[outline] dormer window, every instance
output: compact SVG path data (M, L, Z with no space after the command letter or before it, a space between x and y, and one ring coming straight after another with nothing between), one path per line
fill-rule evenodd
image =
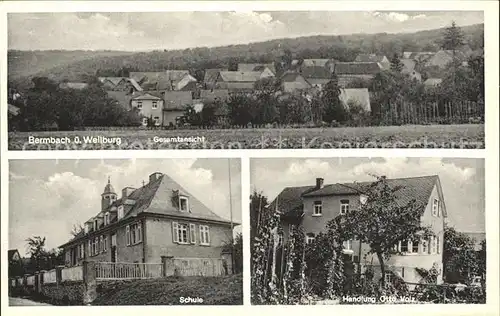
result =
M189 202L188 198L184 196L180 196L179 199L179 210L182 212L188 212L189 210Z
M85 234L88 234L90 229L89 225L90 227L89 223L86 223L84 227L84 230Z
M94 230L97 230L98 228L98 221L99 220L95 219L93 225L94 223Z
M110 213L108 212L106 212L104 218L104 225L109 225L110 223Z
M118 209L117 214L118 220L124 217L124 209L123 205L119 205L121 206L118 206Z

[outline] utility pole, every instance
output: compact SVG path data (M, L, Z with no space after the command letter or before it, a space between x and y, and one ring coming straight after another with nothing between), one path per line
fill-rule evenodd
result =
M233 221L232 200L232 195L231 174L231 158L228 158L228 177L229 189L230 217L231 237L231 261L232 265L231 266L232 274L234 274L235 270L235 260L234 255L235 257L234 246L234 240Z

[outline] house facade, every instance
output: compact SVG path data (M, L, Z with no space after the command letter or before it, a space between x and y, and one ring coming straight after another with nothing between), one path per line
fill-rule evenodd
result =
M140 112L143 117L143 122L141 123L145 126L148 125L148 121L149 119L153 120L155 126L159 126L163 124L163 116L164 100L161 98L153 95L149 93L143 93L133 97L132 97L130 102L132 108L137 108Z
M374 62L340 62L335 64L334 71L338 78L339 86L344 88L351 82L356 79L371 80L377 73L381 72L384 68L380 63Z
M82 232L60 247L64 250L65 266L81 265L84 260L90 261L134 263L162 263L162 257L201 259L218 259L231 260L230 255L223 250L223 246L231 240L233 223L215 214L194 196L189 193L166 174L157 172L149 175L149 182L144 184L139 188L124 187L119 197L109 180L101 195L101 210L86 222Z
M396 193L398 202L406 203L414 199L422 206L421 225L431 227L433 235L428 239L413 243L409 241L400 241L395 247L404 254L401 255L392 255L385 263L386 269L397 275L407 282L418 283L420 279L417 269L421 268L429 270L434 267L440 272L438 283L442 283L443 271L443 259L444 227L446 212L443 194L438 176L395 179L387 179L391 187L397 186L402 188ZM328 222L333 219L360 207L361 203L365 203L366 199L360 188L366 187L371 183L341 183L325 185L322 178L317 178L315 184L310 186L285 188L271 205L278 203L280 212L282 212L283 240L287 241L293 228L298 225L302 227L306 236L306 242L312 242L317 235L325 230ZM361 268L371 266L376 274L381 272L376 255L368 255L370 247L355 240L344 241L344 254L355 263L359 264Z

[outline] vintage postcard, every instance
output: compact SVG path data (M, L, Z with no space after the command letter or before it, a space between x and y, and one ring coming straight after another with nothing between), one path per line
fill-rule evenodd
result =
M484 11L281 11L254 12L223 11L217 12L56 12L7 14L8 84L8 141L10 150L190 149L383 148L447 148L468 149L485 148L484 27Z
M52 305L238 305L243 303L242 271L243 267L241 217L241 176L239 159L162 159L116 160L10 160L9 165L9 306Z
M451 303L486 304L486 279L485 186L484 159L436 158L374 158L280 159L251 159L251 184L253 192L250 203L252 267L252 304L396 304Z

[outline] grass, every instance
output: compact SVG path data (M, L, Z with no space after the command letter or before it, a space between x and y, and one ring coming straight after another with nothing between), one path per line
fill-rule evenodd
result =
M11 132L8 137L10 150L53 150L76 149L80 150L145 149L244 149L319 148L323 149L330 148L464 148L476 149L485 147L485 139L484 124L463 124L461 125L416 125L394 126L358 127L283 129L257 129L179 130L99 131L28 132ZM76 136L81 140L83 136L102 136L120 138L120 144L77 144L72 141ZM69 137L72 143L65 145L48 145L28 144L28 136L41 137ZM205 141L196 143L158 143L153 139L157 137L183 137L196 136L205 137Z
M242 274L219 277L172 277L160 279L124 281L115 281L103 283L98 286L98 297L91 305L181 305L180 301L181 297L202 298L204 302L195 305L243 305L243 295Z

